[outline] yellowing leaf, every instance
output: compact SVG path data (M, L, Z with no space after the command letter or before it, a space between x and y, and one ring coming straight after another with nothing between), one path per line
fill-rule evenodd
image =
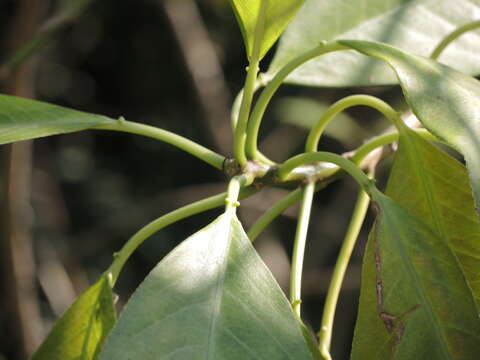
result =
M112 290L106 275L103 275L100 279L79 297L66 312L56 323L48 336L30 360L93 360L97 358L104 340L106 336L110 331L115 321L115 311L113 303L113 299Z
M359 310L355 331L352 353L352 360L375 359L396 359L437 360L441 359L470 360L476 357L480 352L480 319L472 293L457 259L445 240L441 239L429 226L385 196L381 195L375 198L379 211L378 217L367 244L362 274L362 285Z

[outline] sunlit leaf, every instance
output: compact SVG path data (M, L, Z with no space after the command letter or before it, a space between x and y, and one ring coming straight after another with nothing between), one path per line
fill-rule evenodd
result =
M300 327L287 300L268 269L261 260L252 246L236 217L228 212L186 240L161 261L132 296L107 340L101 355L101 360L143 359L190 359L244 360L253 359L312 359Z
M252 55L254 41L255 39L255 31L258 20L263 18L260 15L262 1L267 2L265 5L264 30L262 38L256 40L260 42L260 58L262 58L275 42L304 2L304 0L290 0L286 1L270 0L230 0L242 32L248 57Z
M398 149L388 183L387 194L399 204L420 218L426 223L443 239L448 243L457 257L478 304L480 304L480 221L477 216L465 166L412 131L407 130L401 135Z
M105 338L112 328L115 321L115 313L112 290L106 275L103 275L97 282L82 294L56 323L46 339L32 357L31 360L92 360L97 359L102 345Z
M304 5L282 36L275 57L267 73L272 75L294 57L317 46L321 40L346 39L355 39L385 42L418 55L428 56L443 37L459 26L479 18L480 8L480 0L350 0L306 0ZM287 82L317 86L349 86L391 84L396 83L396 79L385 65L373 59L363 58L355 54L343 51L317 58L303 65L288 78ZM471 74L480 74L480 31L473 31L465 34L447 48L439 60L461 71Z
M374 199L379 208L377 221L370 235L364 259L361 294L352 352L352 360L375 359L413 359L420 360L445 359L470 360L480 353L480 320L473 296L457 259L445 240L438 237L429 226L382 194Z
M480 82L477 80L427 58L411 55L384 44L350 40L341 42L367 55L384 60L391 65L398 77L406 99L415 114L425 127L438 137L446 141L457 149L465 157L477 206L480 211Z
M104 116L91 114L29 99L0 94L0 144L64 133L74 132L87 129L95 125L111 122L113 120Z

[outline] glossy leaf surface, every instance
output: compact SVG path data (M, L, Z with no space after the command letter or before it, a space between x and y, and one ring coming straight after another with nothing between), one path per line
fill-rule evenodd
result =
M42 137L47 136L84 130L98 124L106 123L114 121L104 116L87 113L29 99L0 94L0 144L10 143L17 141Z
M385 196L376 196L379 214L367 244L362 273L362 283L359 310L355 331L352 353L352 360L369 359L408 359L429 360L448 359L465 360L474 358L480 351L480 321L474 299L455 255L451 250L446 241L437 236L429 226Z
M230 0L242 32L248 57L252 56L256 25L259 19L264 19L264 27L263 36L260 40L260 57L261 59L276 41L302 5L305 0L291 0L287 1L269 0ZM266 2L265 7L265 17L260 16L262 2Z
M406 51L427 57L443 37L459 26L471 21L478 20L480 11L480 0L348 0L306 0L304 5L281 38L277 52L268 72L273 74L294 57L317 46L321 40L350 39L377 41L391 44ZM306 85L321 86L364 86L397 83L396 79L385 65L373 59L362 58L355 54L343 51L317 58L303 65L288 78L288 82ZM472 74L480 74L480 30L465 34L446 48L439 60L461 71Z
M97 359L102 345L105 338L112 328L116 318L115 313L112 290L105 274L97 282L82 294L56 323L46 339L30 360L90 360Z
M480 82L477 80L427 58L411 55L384 44L359 41L341 41L345 44L367 55L381 59L389 63L397 75L404 93L406 100L417 117L427 129L456 148L465 157L478 210L480 207L480 113L479 109L480 97Z
M143 359L216 359L241 360L256 359L312 359L300 327L287 300L268 269L261 260L252 246L235 215L227 213L183 242L158 264L132 296L105 344L101 359Z

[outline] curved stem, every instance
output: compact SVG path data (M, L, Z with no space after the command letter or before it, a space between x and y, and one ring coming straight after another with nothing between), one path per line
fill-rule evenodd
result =
M337 114L350 107L361 105L372 107L380 112L395 125L400 121L400 114L394 110L391 106L382 100L373 96L365 95L353 95L344 98L332 104L310 130L306 143L306 152L313 152L317 150L319 140L324 130L328 124Z
M224 205L227 193L222 193L193 203L192 203L160 217L145 226L132 236L119 252L115 254L115 260L107 271L111 276L113 286L117 280L120 273L124 265L133 252L149 237L160 230L169 225L190 216ZM240 194L240 198L245 198L255 193L256 189L252 187L243 190Z
M286 180L290 172L294 169L300 166L317 162L329 162L337 165L353 177L362 188L369 194L377 190L372 180L353 162L337 154L326 152L312 152L298 155L291 158L279 167L277 171L278 177L282 180Z
M359 234L364 220L367 213L368 207L370 201L368 195L362 190L360 190L353 213L351 221L343 242L333 273L327 294L325 305L324 305L322 321L319 334L319 349L322 355L325 360L332 360L329 351L331 342L334 317L339 295L344 277L353 249Z
M121 118L119 120L109 123L97 125L91 128L95 130L109 130L129 133L141 135L157 139L172 145L187 152L221 170L225 159L225 158L211 150L200 145L192 141L174 133L148 125L127 121Z
M245 82L241 104L238 119L236 123L234 134L234 156L242 168L247 162L245 147L247 137L246 133L255 86L259 69L261 43L263 38L266 12L267 1L261 1L259 13L255 29L252 52L249 57L249 63L247 75Z
M476 20L463 25L459 27L455 30L447 35L443 39L435 48L432 52L430 56L431 59L437 59L439 56L448 45L466 32L479 28L480 28L480 20Z
M302 199L298 221L297 225L292 258L292 266L290 280L290 300L293 310L300 319L301 315L301 285L303 265L304 255L311 209L315 187L315 182L309 182L304 188L302 194Z
M226 207L224 211L234 213L236 212L236 208L240 205L238 201L239 194L241 188L249 185L253 182L254 178L251 174L243 174L242 175L234 176L230 181L228 186L227 195L225 199Z
M274 94L287 76L298 67L309 60L324 54L331 52L348 49L349 48L336 42L324 42L315 48L297 57L284 66L274 77L268 84L262 92L253 109L248 126L247 133L246 151L248 156L253 159L258 159L258 152L257 148L258 134L262 118L269 103Z
M399 137L399 132L395 131L381 135L372 139L361 146L355 150L354 154L351 158L352 161L358 165L368 154L377 148L391 143L397 141ZM428 140L438 141L437 142L441 141L425 129L410 129L415 132L419 135Z
M253 241L264 231L267 226L288 208L294 204L300 199L302 194L301 190L297 189L288 194L276 203L261 216L251 227L248 232L248 236L251 241ZM389 144L398 140L399 134L398 132L392 132L377 137L366 143L354 151L354 155L351 159L354 163L358 165L365 159L368 154L379 147ZM326 186L329 182L334 181L335 177L339 169L334 173L332 173L331 169L320 170L316 177L325 179L321 183L317 183L316 190L320 190ZM414 131L426 139L436 141L440 141L425 129L415 129ZM321 174L325 172L325 176Z

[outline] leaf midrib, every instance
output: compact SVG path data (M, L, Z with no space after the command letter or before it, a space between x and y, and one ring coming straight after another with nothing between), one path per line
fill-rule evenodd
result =
M410 257L406 253L407 251L403 244L402 238L398 238L398 235L394 235L394 239L395 243L399 249L399 253L415 285L414 287L418 296L420 296L422 303L426 305L425 308L433 328L438 338L442 339L440 346L445 359L453 359L447 345L447 340L443 331L442 327L436 314L433 310L433 306L428 297L422 281L418 276L414 264L410 261ZM392 234L406 235L402 226L396 226L396 222L391 220L389 216L385 216L386 221L388 221L393 230Z
M217 282L215 290L214 301L212 312L212 316L208 334L208 344L206 358L208 360L215 360L215 348L217 337L215 334L215 330L217 327L218 320L220 316L220 311L223 300L222 290L224 286L226 274L226 269L228 261L228 253L231 245L233 224L232 223L232 215L228 213L223 216L229 216L229 219L222 219L223 221L228 222L228 234L226 237L227 244L226 245L223 252L221 268L218 272Z
M424 173L420 168L428 168L428 165L424 163L422 155L415 157L415 154L420 154L419 150L415 141L411 139L412 134L409 133L410 129L405 129L402 133L403 138L408 144L405 150L409 159L409 162L412 163L416 174L420 181L423 190L421 193L425 194L425 198L433 218L435 232L444 240L448 240L449 238L441 220L440 212L436 203L434 200L434 196L430 180L428 178L429 176ZM450 246L449 242L445 241L448 246Z

